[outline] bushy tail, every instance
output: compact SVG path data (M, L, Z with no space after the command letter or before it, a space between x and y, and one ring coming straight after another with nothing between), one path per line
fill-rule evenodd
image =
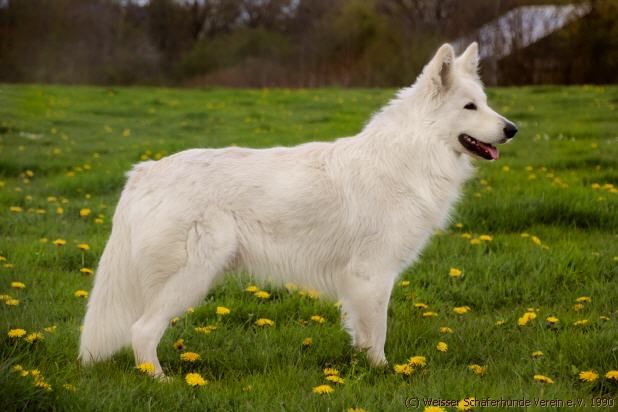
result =
M81 335L79 357L84 365L107 359L117 351L131 342L131 326L139 317L143 309L143 297L138 285L138 280L131 259L129 228L121 217L115 216L113 229L102 256L96 274L94 287L91 293ZM116 214L123 212L119 207Z

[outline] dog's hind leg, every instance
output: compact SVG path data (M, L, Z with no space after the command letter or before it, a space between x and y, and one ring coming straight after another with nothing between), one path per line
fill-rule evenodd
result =
M186 242L187 260L186 265L169 277L156 295L146 299L147 303L143 314L131 327L132 341L136 364L151 363L154 367L154 376L163 377L163 372L157 356L157 346L171 319L185 312L189 307L199 304L206 294L216 278L221 275L236 254L237 243L233 218L222 213L217 213L213 216L208 216L209 222L196 222L190 227ZM161 249L161 258L164 258L166 251Z
M383 282L377 282L373 279L355 277L354 282L347 282L346 288L340 294L345 326L352 338L352 344L355 348L366 351L368 359L373 366L385 366L387 362L384 354L387 326L387 312L393 283L385 278Z

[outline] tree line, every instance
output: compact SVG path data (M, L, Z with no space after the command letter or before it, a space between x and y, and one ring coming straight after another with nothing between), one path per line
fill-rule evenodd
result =
M439 44L464 36L511 10L521 6L549 3L539 0L142 0L0 0L0 82L39 82L93 84L153 84L191 86L216 85L251 87L378 86L399 86L412 83L426 61ZM618 2L611 0L592 0L590 13L531 48L518 51L513 66L507 59L488 68L497 72L490 77L500 84L542 83L605 83L618 81ZM537 64L538 58L550 60L551 74L547 74L547 64ZM577 0L554 0L553 4L583 3Z

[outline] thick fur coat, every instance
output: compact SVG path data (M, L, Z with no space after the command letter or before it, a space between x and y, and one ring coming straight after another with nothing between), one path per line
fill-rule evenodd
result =
M353 345L367 351L368 358L375 365L385 364L384 348L387 322L387 308L393 286L399 274L415 260L433 232L444 225L464 183L472 174L471 158L479 156L461 143L461 136L473 136L485 148L505 141L509 122L488 107L477 72L478 56L476 43L471 45L457 60L450 45L442 46L412 87L402 89L388 105L374 115L358 135L329 142L316 142L288 148L254 149L233 147L220 149L192 149L162 159L139 164L131 171L114 215L112 232L99 264L81 335L80 357L84 363L106 359L123 346L132 343L137 363L150 362L155 366L155 375L163 375L155 350L170 320L200 302L217 279L232 271L246 271L258 279L281 284L291 282L340 300Z

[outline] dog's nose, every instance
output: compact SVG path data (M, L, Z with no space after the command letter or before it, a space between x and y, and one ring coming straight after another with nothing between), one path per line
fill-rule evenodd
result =
M505 136L510 139L514 137L518 130L516 126L513 123L507 122L505 127L503 129Z

